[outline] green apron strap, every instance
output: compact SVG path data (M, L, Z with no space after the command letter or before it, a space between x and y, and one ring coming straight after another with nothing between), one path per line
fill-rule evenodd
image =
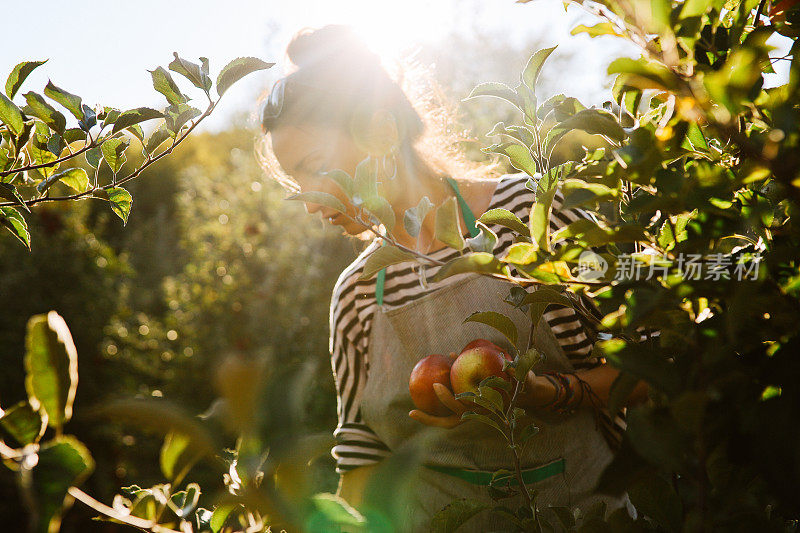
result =
M476 237L480 232L477 226L475 217L459 190L456 180L448 176L446 179L453 189L457 197L462 213L466 225L471 237Z
M448 177L446 179L454 191L461 209L462 215L468 230L471 237L476 237L480 232L477 226L475 216L461 194L455 179ZM376 280L376 301L378 306L382 306L383 302L383 296L385 280L385 267L378 272ZM386 240L382 240L382 246L386 244Z
M494 472L463 469L438 465L431 465L425 464L424 466L435 471L454 476L473 484L486 486L490 484ZM524 483L533 483L538 482L565 471L565 461L563 458L551 463L538 467L521 471ZM498 477L495 482L501 484L503 480L508 480L505 485L515 486L519 484L516 477Z
M383 302L383 296L385 280L385 268L383 268L377 273L376 284L376 300L378 306L382 306ZM386 244L386 240L382 240L382 246Z

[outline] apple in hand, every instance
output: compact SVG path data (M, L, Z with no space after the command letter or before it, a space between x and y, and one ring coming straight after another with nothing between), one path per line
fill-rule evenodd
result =
M472 392L477 393L479 383L484 379L490 376L498 376L507 380L511 380L503 369L504 359L512 362L513 358L497 345L485 339L476 339L465 346L452 365L450 372L450 380L454 393ZM470 401L468 405L473 405Z
M450 380L453 358L439 354L433 354L421 359L414 367L409 378L409 390L414 405L419 409L431 415L438 416L452 415L452 411L440 401L433 388L434 383L441 383L452 390Z

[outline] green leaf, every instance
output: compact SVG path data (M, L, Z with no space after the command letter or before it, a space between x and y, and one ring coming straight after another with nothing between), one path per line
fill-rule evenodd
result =
M245 76L256 71L271 68L275 64L266 62L258 58L252 57L240 57L233 60L226 65L218 75L216 91L220 97L236 82Z
M627 489L631 501L637 510L637 514L647 516L666 531L680 531L682 523L682 505L679 497L667 481L655 475L650 476Z
M572 307L572 303L570 299L561 293L546 287L540 287L529 293L520 301L519 306L530 304L546 303L547 304L557 304L569 307Z
M123 137L114 138L108 139L101 144L101 149L104 159L114 173L115 174L120 170L126 161L125 151L128 147L130 143L130 139Z
M173 52L174 56L173 60L168 66L169 69L182 75L188 79L194 86L201 89L208 94L212 85L212 81L205 70L199 65L179 57L178 52Z
M490 426L494 428L498 431L505 436L506 432L504 428L496 421L488 416L470 411L467 411L461 414L461 421L475 420Z
M481 96L490 96L500 98L508 102L521 109L519 105L517 93L510 87L502 83L494 82L485 82L474 87L468 97L461 100L464 101Z
M470 272L501 273L507 273L507 267L500 262L494 255L483 252L475 252L460 256L444 264L431 279L434 281L439 281L453 275Z
M612 94L615 102L625 109L630 116L635 117L642 97L642 90L636 87L631 86L626 83L629 76L628 74L620 74L615 79L612 89Z
M529 348L526 352L522 353L517 357L514 373L515 378L519 381L524 382L529 371L538 363L544 360L544 357L539 351L534 348Z
M547 193L568 175L570 174L574 167L575 163L569 161L560 165L552 167L537 180L530 178L526 183L526 188L535 192L537 201L540 201L543 195Z
M60 134L64 133L66 126L66 118L46 101L42 96L34 92L29 92L24 95L28 105L24 109L26 114L36 117L40 119L54 131Z
M474 500L460 499L452 502L434 514L431 520L430 529L430 533L450 533L454 532L461 526L478 513L490 507L490 504Z
M14 207L6 206L0 206L0 223L4 226L30 250L30 234L28 230L27 224L24 218Z
M680 18L683 20L694 17L698 17L704 14L713 4L708 0L688 0L683 3L683 6L680 12Z
M408 234L412 237L417 238L421 229L422 223L429 212L433 209L434 205L428 198L427 196L423 196L415 207L406 209L404 213L404 226Z
M583 219L574 222L565 227L560 229L553 234L553 241L569 238L574 238L586 243L592 247L600 246L612 242L632 242L645 240L644 228L640 225L636 224L628 224L616 226L612 228L597 223L588 219Z
M639 380L630 374L621 371L613 381L609 392L608 409L612 416L621 411Z
M58 157L51 152L48 146L49 140L46 136L41 135L37 133L33 135L32 140L27 144L28 153L31 158L31 163L38 165L49 165L35 170L44 177L49 177L57 168L54 162ZM38 120L36 124L42 124ZM33 176L32 172L29 176Z
M315 509L308 521L306 531L330 531L339 530L341 526L364 526L366 521L365 517L354 508L347 503L344 499L334 494L328 493L319 493L312 496L311 499Z
M289 200L313 203L331 208L341 213L346 213L346 208L342 202L335 196L331 194L319 191L310 191L302 193L298 193L285 198L285 200Z
M61 181L79 193L85 192L89 187L89 179L85 170L81 168L71 168L52 175L37 185L37 189L41 195L54 183L60 180Z
M192 449L190 436L182 433L170 432L165 437L160 453L160 469L167 479L174 480L183 476L200 457L197 451Z
M85 156L87 163L92 167L96 169L99 165L102 158L102 152L100 146L95 146L85 152Z
M529 305L531 323L535 326L540 320L544 312L548 306L554 303L564 305L568 307L572 307L571 301L565 296L553 290L546 287L540 287L533 292L526 295L517 306L522 306Z
M368 156L358 163L355 170L354 187L355 192L352 198L352 203L357 207L364 207L371 215L374 223L384 225L388 231L392 231L396 222L394 212L387 200L378 194L377 181L377 174L378 170L376 158Z
M383 268L390 265L415 260L415 256L392 245L380 246L376 251L369 255L365 263L363 272L359 278L361 280L369 279Z
M575 517L571 508L567 507L559 506L552 506L548 508L556 517L565 529L569 530L575 526L576 522Z
M22 84L32 71L48 61L47 59L42 61L24 61L16 65L8 77L5 86L5 92L9 99L13 99Z
M213 533L219 533L225 525L229 517L235 516L233 512L243 508L241 505L228 504L224 504L216 507L213 512L210 522L210 526Z
M592 38L606 35L610 35L618 37L624 37L618 33L610 22L602 22L590 27L582 24L572 28L571 35L577 35L581 33L586 33Z
M568 133L574 130L581 130L591 134L603 135L612 141L619 142L625 139L627 135L615 117L610 113L604 110L596 109L591 109L580 110L579 112L556 125L549 130L545 138L544 146L545 151L551 152L561 138Z
M530 243L522 242L518 243L515 243L509 247L506 255L502 258L500 260L507 263L511 263L519 265L526 265L534 262L538 259L537 246Z
M173 494L168 501L168 505L177 516L183 519L187 519L196 508L201 494L201 487L196 483L189 483L185 490Z
M11 201L16 203L29 212L30 210L26 203L25 203L14 185L9 183L0 182L0 197Z
M494 249L497 239L497 235L482 223L476 220L476 225L479 230L479 234L474 237L466 238L466 246L475 252L483 252L492 253Z
M496 123L492 130L486 134L487 136L500 135L506 135L526 146L533 146L535 139L532 132L528 127L515 125L506 126L503 121Z
M492 396L492 391L482 395L478 395L472 392L468 391L466 392L455 395L456 399L467 401L475 405L482 407L498 416L502 416L503 408L502 403L502 399L498 396ZM496 404L495 399L500 402ZM488 389L486 386L484 389ZM498 393L494 392L495 395Z
M77 352L69 329L63 318L55 310L45 314L35 315L28 320L24 363L26 374L25 386L31 406L35 410L45 411L50 426L59 429L70 419L78 381Z
M57 437L43 444L38 453L38 464L32 469L32 495L36 505L37 526L35 532L40 533L58 531L61 516L65 508L65 498L70 487L79 485L94 471L94 462L88 449L74 437L69 435Z
M487 386L501 389L507 392L511 392L512 388L512 384L507 380L499 376L493 375L481 380L479 386Z
M158 118L163 118L164 114L159 111L145 107L141 107L126 111L120 114L113 124L112 134L141 122Z
M355 194L355 184L353 178L346 172L340 169L333 169L333 170L322 172L321 175L334 181L342 190L349 199Z
M171 138L172 134L168 131L165 124L161 124L149 137L145 145L145 151L150 154L153 154L158 147L165 141Z
M104 127L114 123L121 113L119 109L112 107L107 106L103 106L103 109L98 118L100 118Z
M0 428L14 439L19 446L24 446L38 441L45 432L47 425L47 417L34 410L27 401L22 401L4 411L0 419Z
M527 443L532 437L539 433L540 429L534 424L536 423L532 423L524 427L520 435L520 442L523 444Z
M187 97L183 95L171 76L167 70L160 66L150 72L154 89L164 95L170 105L178 105L187 102Z
M522 74L522 81L527 87L533 91L535 91L535 86L544 63L550 55L556 48L556 45L554 47L542 49L533 54L529 60Z
M687 467L686 462L686 449L690 441L688 437L671 416L667 408L658 408L640 405L627 410L627 426L626 433L634 449L652 464L667 470L680 471Z
M454 196L450 196L436 211L435 218L435 238L440 241L457 250L464 250L465 244L459 225L459 217L457 200Z
M496 153L508 157L513 167L526 173L531 176L536 173L536 165L529 148L515 142L502 143L496 144L480 150L486 153Z
M553 199L558 187L552 187L547 191L538 196L537 200L532 207L529 220L531 238L539 250L550 251L550 229L549 225L551 208Z
M77 118L80 121L84 120L85 114L82 104L81 98L58 87L48 80L48 82L44 90L45 95L61 105Z
M7 97L4 94L0 93L0 121L8 126L11 131L17 136L23 132L24 122L22 111Z
M112 210L123 220L123 224L126 224L132 205L132 198L129 192L123 188L117 187L111 187L113 188L106 189L105 192L111 205Z
M215 441L214 436L196 417L188 414L181 407L164 400L148 398L146 399L133 399L117 400L103 404L97 409L95 414L118 422L124 422L133 424L143 429L158 432L165 435L172 432L186 436L194 449L202 456L214 457L218 450L218 445Z
M624 57L615 60L610 64L607 70L608 74L621 73L626 74L625 80L625 84L642 89L658 89L673 92L678 92L680 84L676 75L663 65L655 61L649 61L643 58L635 59Z
M170 105L165 110L165 127L171 134L177 134L180 130L182 126L192 119L202 114L200 110L185 103L184 104Z
M501 332L515 347L518 339L518 332L515 324L509 317L501 313L492 311L486 311L482 312L475 312L465 319L463 323L470 322L475 322L487 325Z
M374 222L383 224L389 232L393 231L396 221L394 212L386 199L380 196L374 196L363 200L362 206L374 216Z
M589 182L579 179L568 179L563 181L564 200L560 209L569 209L577 206L594 205L601 201L614 200L620 195L619 190L597 182Z
M693 149L697 151L708 152L709 148L708 144L700 126L693 121L689 126L686 137L690 142Z
M501 208L496 208L485 211L478 220L485 224L497 224L511 229L523 235L530 237L530 230L522 221L522 220L509 210Z

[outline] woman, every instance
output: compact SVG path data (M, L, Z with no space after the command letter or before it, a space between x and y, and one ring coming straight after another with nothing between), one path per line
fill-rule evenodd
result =
M305 209L347 233L372 242L340 276L334 289L330 316L332 365L338 393L337 445L332 450L340 477L339 493L354 506L360 505L366 480L379 462L427 428L434 433L402 525L410 531L423 530L433 513L457 497L488 499L485 472L512 467L507 446L478 422L460 422L464 408L446 387L437 387L436 393L453 414L436 417L413 408L407 387L412 366L427 354L456 352L476 337L503 344L496 331L477 323L461 324L470 313L492 309L512 316L522 336L531 330L530 319L501 300L510 283L478 274L461 274L436 282L427 281L439 267L423 268L408 262L386 267L383 281L359 280L367 256L382 244L356 216L356 209L339 186L319 172L339 168L353 175L357 164L368 155L363 139L378 145L391 141L388 131L396 133L399 146L394 163L395 178L381 180L379 193L390 202L397 221L425 195L436 207L455 194L462 201L459 223L465 236L475 229L473 221L490 208L508 208L525 221L535 195L524 186L529 177L523 173L499 176L495 167L472 164L452 148L452 135L437 131L431 113L422 113L410 102L406 91L383 70L380 61L344 26L330 25L314 31L300 31L289 44L286 54L296 68L273 87L262 114L263 148L260 159L271 175L292 192L315 190L335 195L347 208L346 214L307 201ZM595 330L571 308L552 305L534 331L535 346L546 354L546 363L529 373L520 403L541 429L522 457L526 482L539 491L538 505L587 505L602 498L613 507L624 505L624 499L593 494L593 488L624 428L624 419L611 419L605 406L616 372L591 354ZM395 231L397 242L445 262L459 254L434 237L434 216L425 217L417 240L399 224ZM562 197L555 197L551 226L554 230L587 215L578 209L560 209ZM504 528L505 523L490 513L481 513L465 525L471 532ZM498 227L495 254L501 256L512 243L511 231ZM639 385L630 400L643 400L645 389ZM382 128L378 125L388 116L394 128Z

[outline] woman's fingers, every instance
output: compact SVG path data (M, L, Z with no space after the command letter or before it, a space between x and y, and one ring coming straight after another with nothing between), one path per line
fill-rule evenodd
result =
M453 428L461 423L460 415L453 415L442 417L430 415L420 410L415 409L409 412L409 416L413 419L421 423L432 426L447 428Z
M441 402L454 413L460 416L460 415L468 409L458 400L454 396L450 390L444 385L440 383L434 383L433 386L434 391Z

